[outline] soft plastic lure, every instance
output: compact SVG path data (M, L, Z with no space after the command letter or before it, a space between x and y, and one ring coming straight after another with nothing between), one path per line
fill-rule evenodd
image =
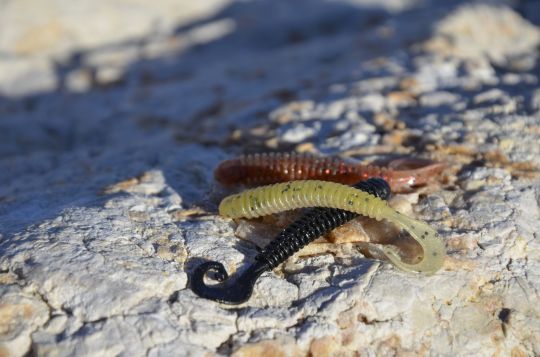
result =
M294 153L267 153L247 155L221 162L216 169L214 175L216 180L225 185L245 184L250 186L271 184L296 180L322 180L351 185L371 177L381 177L389 183L393 192L407 191L413 187L425 185L428 181L442 172L445 166L444 164L420 158L404 158L391 161L386 167L371 165L364 165L337 157L324 157L311 154Z
M255 282L262 273L274 268L315 239L331 231L358 216L356 213L338 209L318 207L310 210L286 228L271 242L259 252L252 264L237 277L232 285L228 284L228 275L223 265L219 262L211 261L201 264L194 272L191 278L191 285L194 292L201 297L229 304L238 304L248 300L252 293ZM353 187L385 200L389 198L390 188L386 182L379 178L373 178L366 181L362 181ZM222 284L211 286L205 284L204 279L209 271L214 272L216 277Z
M415 264L406 263L401 260L396 249L391 246L384 246L383 252L393 264L405 271L418 272L433 274L442 267L445 254L444 244L435 230L425 223L403 215L388 206L386 202L369 194L355 188L337 183L315 180L302 180L265 186L248 190L242 193L229 196L222 201L219 207L219 211L221 215L232 218L253 218L299 208L312 207L323 207L336 208L353 212L379 220L385 219L405 230L422 246L424 255L422 260Z

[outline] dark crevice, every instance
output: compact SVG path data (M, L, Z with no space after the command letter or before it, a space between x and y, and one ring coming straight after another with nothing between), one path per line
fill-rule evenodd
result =
M498 312L498 317L501 322L501 326L503 333L503 334L506 338L507 335L507 327L510 321L511 310L508 308L503 308Z
M167 302L169 305L173 304L178 301L179 293L179 291L176 291L172 293L167 300Z
M508 324L510 320L511 310L508 308L502 308L499 313L498 315L499 321L500 319L502 323L507 324Z

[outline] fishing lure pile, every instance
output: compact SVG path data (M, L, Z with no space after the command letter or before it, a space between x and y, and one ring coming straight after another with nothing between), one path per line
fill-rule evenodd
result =
M220 215L231 218L254 218L294 209L316 207L310 210L284 230L256 256L255 262L236 278L233 285L229 284L227 272L221 263L213 261L205 262L196 268L191 278L192 289L198 296L229 304L239 304L249 299L256 281L262 273L274 268L312 241L360 215L380 220L384 219L407 231L421 246L424 252L422 260L412 265L402 261L395 247L385 246L383 253L397 267L406 271L432 274L441 268L446 254L444 244L437 232L424 222L403 215L391 208L386 202L392 190L399 190L408 185L425 184L427 172L431 175L442 172L443 165L418 159L402 159L394 162L394 166L386 168L349 163L337 158L322 158L311 155L283 154L261 154L225 161L217 167L215 174L217 180L225 184L272 184L247 190L224 198L219 207ZM214 272L214 278L222 284L207 286L204 280L209 272ZM343 184L353 181L357 182L353 187Z

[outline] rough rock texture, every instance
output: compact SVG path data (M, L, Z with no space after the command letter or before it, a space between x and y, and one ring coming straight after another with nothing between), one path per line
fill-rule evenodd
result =
M0 303L0 355L174 355L233 354L237 356L270 355L402 355L500 355L527 356L540 354L540 242L540 115L538 6L533 1L469 3L433 1L166 1L52 2L0 0ZM414 215L431 223L443 236L449 252L443 270L431 277L402 273L385 262L366 258L345 239L339 238L308 255L295 257L260 278L250 301L235 308L199 298L188 288L188 275L203 258L221 261L232 274L257 254L257 245L234 235L252 223L231 221L217 216L217 203L228 191L213 182L212 170L219 161L242 153L264 150L297 150L356 157L364 162L410 154L449 163L442 185L401 197Z

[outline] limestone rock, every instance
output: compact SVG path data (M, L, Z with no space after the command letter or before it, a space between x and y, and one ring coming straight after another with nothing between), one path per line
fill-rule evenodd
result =
M330 355L540 355L539 267L540 195L540 96L538 88L538 27L529 23L531 2L473 5L434 1L314 1L157 2L162 6L134 1L58 2L0 1L0 325L0 355L152 355ZM293 218L292 212L252 222L220 218L217 208L221 198L242 188L223 188L214 181L212 170L221 160L245 153L272 149L335 154L368 162L410 155L446 162L447 168L440 182L392 198L394 207L431 224L443 236L448 252L443 269L432 276L403 273L381 259L368 243L394 243L406 253L402 238L383 222L356 222L315 243L259 279L250 300L236 307L200 298L190 289L189 276L203 260L221 261L232 276L246 267L265 243Z
M530 53L540 42L540 30L535 26L529 23L513 10L507 7L482 4L474 4L472 5L464 5L449 15L438 24L436 30L436 37L427 45L438 53L467 58L487 58L498 63L505 63L509 57Z

